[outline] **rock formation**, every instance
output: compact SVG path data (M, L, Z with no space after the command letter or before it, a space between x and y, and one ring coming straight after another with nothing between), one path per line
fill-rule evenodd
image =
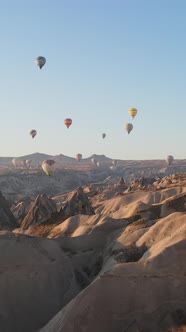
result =
M11 211L13 214L19 225L21 225L21 223L28 212L30 208L32 201L29 197L25 197L17 202L11 207Z
M79 214L92 215L94 214L94 211L88 199L84 193L82 187L78 187L76 191L72 193L67 197L67 201L63 208L63 213L65 217L68 217Z
M43 224L51 218L53 214L57 214L57 210L55 202L44 194L40 195L38 195L35 200L32 204L29 210L22 223L22 229L24 230Z
M0 327L0 331L5 332L31 332L36 331L45 324L55 314L59 311L61 307L68 303L79 291L74 274L72 265L69 259L62 251L57 242L48 239L36 238L24 235L7 233L8 234L0 234L0 266L0 304L1 310Z
M13 215L8 206L8 204L4 197L3 196L1 192L0 193L0 230L12 230L17 227L18 227L16 220Z

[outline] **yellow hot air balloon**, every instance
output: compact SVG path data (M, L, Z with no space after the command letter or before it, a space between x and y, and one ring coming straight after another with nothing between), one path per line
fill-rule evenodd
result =
M138 112L136 108L132 108L128 110L129 115L134 119L135 115L136 117L137 112Z

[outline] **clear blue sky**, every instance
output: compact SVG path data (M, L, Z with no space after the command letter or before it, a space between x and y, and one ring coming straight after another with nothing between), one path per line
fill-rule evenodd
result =
M1 134L0 156L19 156L36 152L41 152L54 155L60 153L71 156L81 152L84 158L94 153L103 154L111 158L132 159L160 159L171 153L176 158L186 158L186 0L180 0L31 0L0 0L0 90ZM38 55L46 56L47 62L41 71L33 62ZM136 107L139 113L133 121L128 114L129 107ZM123 129L126 122L133 122L134 128L129 136ZM63 123L65 117L73 118L73 125L67 130ZM37 129L38 135L33 140L28 133L32 129ZM100 136L104 131L107 135L104 141Z

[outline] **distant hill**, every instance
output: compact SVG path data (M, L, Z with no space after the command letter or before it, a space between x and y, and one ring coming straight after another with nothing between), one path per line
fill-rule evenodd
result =
M54 159L57 163L62 164L73 165L77 164L90 165L91 163L91 159L94 158L103 166L108 166L112 165L112 161L113 159L103 155L92 154L90 157L84 158L80 161L80 164L76 159L74 155L74 157L70 157L62 154L56 155L51 155L37 152L32 154L21 156L4 157L0 157L0 166L3 167L8 167L12 166L12 159L16 158L16 159L20 160L21 163L22 160L26 160L28 159L32 161L32 165L36 166L41 165L42 161L48 159ZM125 160L117 159L118 163L118 166L127 167L139 167L143 168L150 167L162 167L167 165L164 159L144 160ZM186 165L186 159L176 159L178 160L174 160L173 165L177 166L181 166Z
M0 157L0 165L3 166L11 166L12 164L12 159L16 158L17 159L21 161L23 160L27 160L28 159L32 161L32 164L36 164L37 165L41 164L43 160L49 159L53 159L58 163L69 164L73 164L77 163L77 159L76 161L75 157L70 157L62 154L56 155L43 154L43 153L36 152L36 153L31 154L22 156L14 157ZM80 162L84 164L91 163L91 159L94 158L98 161L106 164L107 163L111 163L112 159L109 158L104 155L98 155L94 154L87 158L83 158Z

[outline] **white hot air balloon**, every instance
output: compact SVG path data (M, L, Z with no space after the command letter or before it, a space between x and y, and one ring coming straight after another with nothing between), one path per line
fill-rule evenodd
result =
M112 163L115 167L117 164L117 160L112 160Z
M31 160L26 160L26 166L29 167L30 167L31 164Z
M45 159L42 163L42 168L46 175L47 174L49 176L50 176L54 173L55 169L54 167L55 161L50 159L46 160Z
M35 60L35 64L39 66L40 69L43 69L41 68L45 65L46 61L46 58L42 56L38 56Z
M93 159L92 157L91 162L94 167L97 167L97 160L94 158Z
M174 159L175 158L171 155L168 155L168 157L167 155L165 159L168 165L171 165Z
M17 167L18 166L18 162L16 158L14 158L13 160L12 158L12 163L14 167Z

